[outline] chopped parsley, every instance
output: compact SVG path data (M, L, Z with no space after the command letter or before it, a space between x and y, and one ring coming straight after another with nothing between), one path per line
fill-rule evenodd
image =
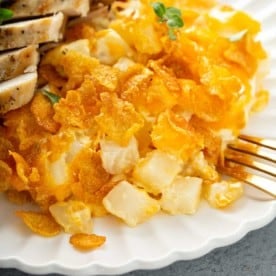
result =
M42 90L42 94L48 98L52 104L58 103L61 97L58 95L50 92L46 90Z
M5 20L9 20L8 19L12 18L13 14L13 12L9 9L4 8L0 8L0 26Z
M176 39L175 30L176 28L180 28L184 26L184 23L182 19L181 11L178 9L174 7L167 7L161 2L156 2L152 4L153 9L155 13L158 17L160 23L166 23L166 24L168 28L168 35L171 40L175 40Z

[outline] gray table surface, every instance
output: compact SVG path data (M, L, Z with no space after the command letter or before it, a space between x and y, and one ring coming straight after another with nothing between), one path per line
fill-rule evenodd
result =
M173 264L162 269L145 271L141 270L124 274L124 276L166 276L173 275L177 276L188 275L210 276L217 275L227 276L229 275L238 276L242 275L259 276L276 276L276 219L269 224L260 229L250 232L240 241L232 245L216 249L201 258L189 261L180 261ZM0 269L0 276L23 276L30 275L14 269ZM58 274L51 274L48 276L54 276Z

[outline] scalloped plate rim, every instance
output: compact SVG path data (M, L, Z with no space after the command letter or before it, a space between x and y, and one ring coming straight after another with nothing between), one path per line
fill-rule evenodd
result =
M249 232L263 227L275 219L276 215L276 201L268 203L269 208L264 215L255 219L241 221L239 225L230 235L212 238L208 238L196 248L193 250L176 250L172 248L164 254L159 255L151 259L146 259L139 256L129 259L114 266L103 261L99 262L93 260L84 265L74 266L67 264L65 264L59 260L53 260L43 263L40 262L36 263L30 260L21 258L17 252L1 258L1 247L0 250L0 268L16 268L27 273L38 274L56 273L69 274L79 273L77 275L102 275L107 274L112 275L124 273L139 269L156 269L161 268L181 260L192 260L203 256L207 254L211 251L217 248L227 246L235 243L244 237ZM234 5L239 3L245 9L250 5L250 9L255 8L251 5L258 0L236 1L223 0L222 2L230 3ZM261 2L265 7L265 3L271 4L270 0L266 0ZM276 65L275 61L276 51L273 51L274 55L274 66ZM273 102L275 105L276 99L274 96ZM276 115L276 113L272 114L273 119ZM276 138L275 132L273 132L273 137ZM265 134L271 134L268 130ZM269 12L273 12L272 10L266 9ZM1 232L1 224L0 226L0 234ZM275 43L276 39L272 41ZM276 73L274 68L274 73Z

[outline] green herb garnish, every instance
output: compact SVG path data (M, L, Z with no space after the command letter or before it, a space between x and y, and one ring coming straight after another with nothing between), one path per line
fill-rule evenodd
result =
M9 9L4 8L0 8L0 26L3 22L3 21L7 20L11 18L12 18L13 14L13 12Z
M175 30L177 28L183 27L184 23L182 19L181 12L180 10L174 7L165 7L165 5L161 2L156 2L152 4L153 9L155 13L159 18L159 22L163 23L167 23L166 24L168 28L168 35L171 40L175 40L176 39Z
M42 94L48 98L52 104L58 103L61 97L58 95L50 92L46 90L42 90Z

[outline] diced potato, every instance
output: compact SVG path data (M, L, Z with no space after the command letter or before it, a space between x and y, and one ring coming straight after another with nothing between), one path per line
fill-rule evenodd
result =
M65 54L69 51L75 51L81 54L86 56L90 56L90 51L89 40L85 39L80 39L64 45L62 45L53 49L47 53L44 58L42 64L50 64L57 65L59 62L61 58Z
M129 71L127 70L136 64L133 60L132 60L126 57L122 57L112 66L115 68L121 71L125 72Z
M64 183L67 179L68 175L68 169L66 161L66 153L62 153L64 154L61 154L60 158L56 160L53 162L49 163L49 171L56 185L60 185Z
M202 179L195 177L188 177L178 176L168 188L163 191L162 197L160 203L163 210L171 214L193 214L197 211L199 204L201 196L202 184Z
M101 140L100 144L101 148L101 157L104 169L111 174L122 174L127 172L134 167L139 158L139 154L137 142L133 136L127 146L122 146L110 140Z
M115 31L111 29L105 29L107 30L102 30L100 31L96 34L97 38L95 49L95 51L91 54L98 59L104 64L113 65L119 58L123 57L127 57L132 55L132 51L130 47L129 46L119 34Z
M84 135L80 132L81 133L75 133L74 137L74 141L72 143L68 152L67 153L67 162L71 162L80 151L91 143L91 140L89 136Z
M206 160L202 151L199 152L199 153L195 155L193 159L189 161L189 162L184 169L183 172L186 175L190 175L199 177L208 180L213 181L217 181L219 176L217 171L216 170L214 165L208 163L208 161Z
M70 200L66 202L58 202L50 206L49 209L52 215L55 219L57 223L63 227L65 232L72 234L79 233L83 233L90 234L92 231L92 222L91 213L89 207L84 204L83 202L79 201Z
M181 161L172 155L157 150L150 152L145 158L139 160L137 164L134 169L133 176L134 182L139 186L143 187L147 192L152 193L156 195L160 193L171 184L175 177L181 170Z
M211 206L215 207L216 208L222 208L227 206L233 202L241 197L243 193L243 186L241 182L235 181L228 181L222 180L224 181L217 182L210 184L204 184L204 188L203 193L205 198Z
M51 178L54 182L55 185L60 185L66 182L68 177L69 164L76 156L81 150L89 145L91 141L89 137L81 133L75 132L69 133L71 132L66 132L66 135L68 135L72 138L69 144L67 149L64 150L57 159L52 162L48 162L48 169L51 176ZM53 145L51 149L54 153L59 151L53 147L59 147L58 143ZM62 139L64 135L61 131L60 134L60 139Z
M105 197L103 200L103 203L106 209L112 214L120 218L127 224L133 227L140 223L141 223L158 212L160 210L160 206L158 201L152 198L144 191L139 189L133 185L126 181L122 181L114 187Z
M87 39L81 39L74 41L61 47L61 53L73 50L78 52L84 55L89 56L90 56L90 47L89 40Z

